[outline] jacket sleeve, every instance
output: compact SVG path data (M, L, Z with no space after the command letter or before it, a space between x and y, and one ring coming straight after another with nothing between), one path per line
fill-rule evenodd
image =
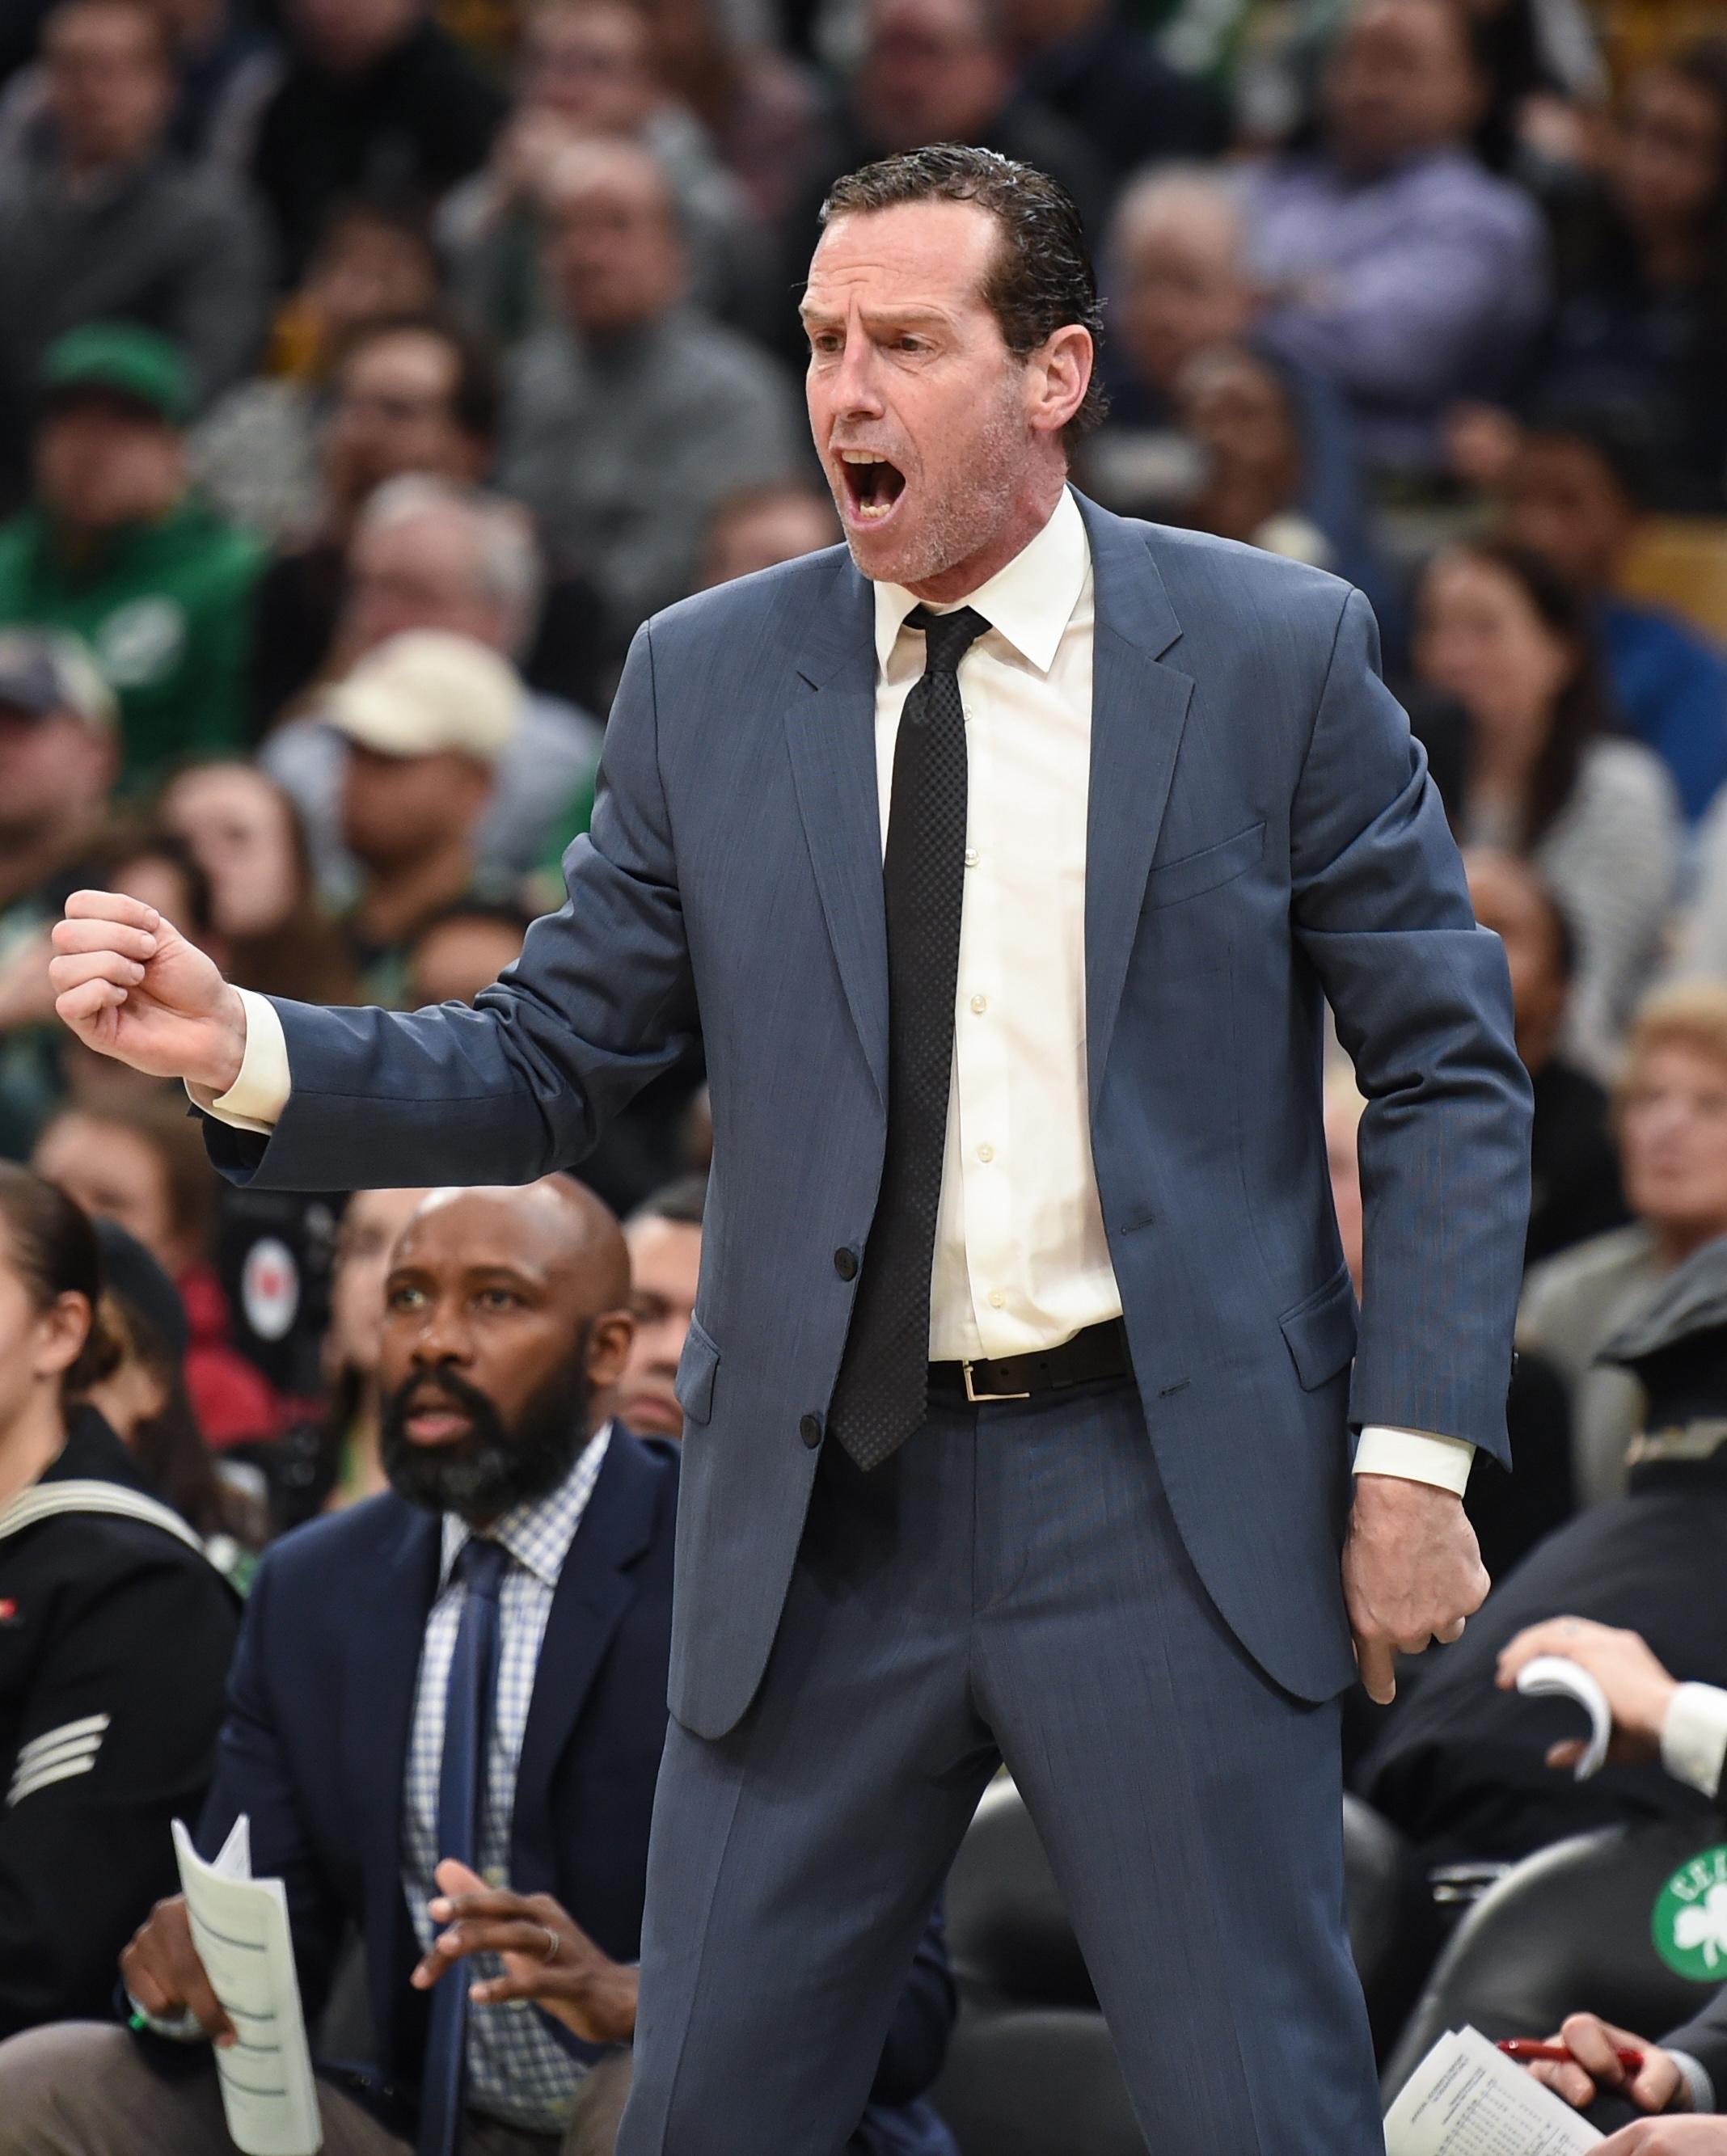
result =
M33 1681L0 1825L0 2035L66 2016L102 2013L112 1994L118 1954L157 1899L177 1890L170 1821L193 1815L208 1781L234 1625L233 1598L214 1573L169 1554L118 1575L111 1568L63 1609Z
M1508 968L1498 938L1476 926L1459 856L1405 714L1380 679L1377 630L1365 599L1351 592L1340 614L1292 811L1293 934L1323 985L1367 1104L1359 1131L1365 1270L1350 1420L1468 1439L1509 1465L1504 1411L1529 1201L1529 1081L1514 1049Z
M942 2069L957 2012L957 1997L945 1944L943 1910L938 1902L917 1950L910 1974L897 2005L871 2093L871 2103L898 2107L913 2102L933 2086Z
M1694 2020L1660 2038L1662 2047L1686 2054L1702 2066L1713 2085L1716 2109L1727 2103L1727 1989L1718 1993Z
M216 1771L196 1834L200 1855L213 1859L239 1815L248 1815L254 1875L280 1878L284 1881L296 1965L308 2023L316 2020L325 2002L345 1926L344 1907L314 1856L297 1801L293 1778L271 1709L265 1647L273 1599L271 1567L267 1558L254 1579L234 1655L229 1686L228 1711L218 1743Z
M591 829L565 855L568 903L531 929L521 958L470 1010L453 1004L410 1014L278 1003L288 1047L293 1091L272 1136L264 1140L207 1119L205 1134L213 1161L232 1180L280 1188L404 1187L446 1180L517 1184L583 1158L613 1114L681 1054L696 1029L695 1002L667 810L659 767L652 645L646 629L635 637L608 727Z

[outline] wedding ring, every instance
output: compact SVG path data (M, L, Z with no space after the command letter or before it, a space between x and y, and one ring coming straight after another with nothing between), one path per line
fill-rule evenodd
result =
M545 1933L547 1943L542 1958L545 1965L549 1966L557 1959L560 1947L560 1942L558 1933L550 1927L543 1924L539 1927Z

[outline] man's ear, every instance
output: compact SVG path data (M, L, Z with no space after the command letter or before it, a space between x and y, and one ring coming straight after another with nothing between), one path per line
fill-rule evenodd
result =
M604 1391L617 1383L626 1363L635 1329L635 1319L629 1311L619 1310L602 1313L589 1325L585 1361L587 1376L593 1389Z
M1027 359L1028 417L1035 431L1057 434L1069 424L1085 400L1095 362L1095 345L1091 332L1081 325L1069 324L1054 331Z

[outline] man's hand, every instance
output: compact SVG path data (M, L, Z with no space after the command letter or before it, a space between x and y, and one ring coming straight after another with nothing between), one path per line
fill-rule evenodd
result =
M1593 2014L1580 2013L1569 2016L1550 2042L1565 2046L1572 2054L1570 2061L1531 2061L1524 2069L1577 2110L1589 2106L1603 2090L1618 2092L1648 2112L1662 2112L1688 2092L1683 2076L1672 2056L1641 2037L1611 2025ZM1620 2049L1641 2053L1642 2064L1635 2075L1628 2075L1615 2054Z
M1610 1627L1591 1620L1567 1616L1540 1622L1521 1631L1501 1650L1495 1680L1500 1689L1512 1689L1521 1670L1538 1656L1556 1656L1572 1660L1596 1678L1606 1696L1613 1719L1608 1758L1624 1763L1658 1758L1663 1727L1678 1686L1637 1632ZM1586 1749L1584 1739L1555 1743L1545 1754L1549 1766L1571 1766Z
M1344 1594L1362 1683L1371 1698L1383 1706L1395 1698L1395 1654L1422 1652L1434 1638L1447 1644L1461 1635L1466 1618L1479 1608L1490 1586L1474 1533L1457 1495L1434 1486L1388 1476L1358 1476L1342 1564Z
M141 2010L158 2019L172 2021L189 2010L217 2046L226 2048L237 2041L236 2031L217 1999L193 1944L183 1895L160 1901L121 1954L120 1966L125 1989Z
M1718 2115L1663 2118L1637 2121L1601 2142L1597 2156L1727 2156L1727 2118Z
M635 2034L638 1972L610 1961L551 1896L489 1889L476 1874L454 1860L444 1860L434 1874L443 1895L429 1904L430 1915L444 1928L409 1979L416 1988L429 1989L458 1960L477 1953L501 1954L505 1974L471 1986L470 1997L478 2004L531 1999L586 2041L602 2045L630 2041Z
M244 1006L211 960L152 907L121 894L80 890L68 900L65 917L51 932L54 951L49 973L59 1016L84 1045L153 1076L189 1079L220 1094L239 1077L245 1043Z

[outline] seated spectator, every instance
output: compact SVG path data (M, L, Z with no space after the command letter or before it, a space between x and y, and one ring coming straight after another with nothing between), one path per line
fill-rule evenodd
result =
M262 562L258 542L216 517L189 494L182 427L190 405L187 375L172 348L149 331L95 324L69 333L49 350L41 377L44 397L34 442L34 506L0 529L0 623L64 629L84 639L120 703L122 783L136 792L184 755L239 747L244 737L244 684L249 650L252 594Z
M170 782L158 803L162 827L182 842L209 883L211 920L229 954L229 978L259 993L318 1003L352 1003L358 988L344 937L317 904L309 843L294 800L267 773L244 761L218 761L191 766Z
M1001 12L1011 52L1018 67L1020 89L1072 128L1102 165L1112 190L1144 165L1174 158L1210 158L1228 147L1230 130L1226 105L1210 85L1172 67L1159 56L1139 19L1115 0L1008 0Z
M497 767L521 721L522 694L518 679L502 659L473 639L430 630L408 632L377 647L329 694L323 721L342 738L339 803L341 836L361 875L345 926L365 1000L399 1004L405 991L409 950L429 921L474 891L477 871L477 833L492 793Z
M838 542L841 535L830 495L813 487L787 483L743 488L719 501L710 516L703 542L700 583L704 589L803 557Z
M784 280L788 290L800 292L819 233L819 208L839 177L892 154L936 144L955 143L988 148L1052 175L1072 198L1089 232L1102 233L1109 199L1103 156L1067 122L1018 85L1005 24L979 0L866 0L861 8L861 47L843 108L821 131L820 146L802 192L783 227ZM794 318L787 319L788 352L803 356L804 341ZM1155 147L1148 137L1143 156Z
M1596 1368L1605 1339L1646 1311L1678 1266L1727 1230L1727 988L1701 983L1659 992L1644 1005L1633 1025L1616 1093L1615 1114L1624 1188L1635 1224L1596 1237L1534 1266L1527 1280L1519 1316L1519 1343L1539 1351L1559 1368L1571 1393L1577 1486L1582 1502L1596 1503L1623 1489L1627 1443L1645 1421L1646 1406L1638 1386L1622 1369Z
M184 1358L185 1383L200 1430L217 1447L275 1434L280 1415L269 1383L230 1343L228 1306L208 1256L217 1193L194 1117L189 1119L171 1099L92 1107L67 1107L48 1123L36 1143L31 1164L94 1217L114 1220L146 1250L173 1282L186 1313L191 1337Z
M1618 572L1645 516L1652 465L1647 431L1604 411L1579 411L1540 421L1524 436L1500 486L1501 526L1507 538L1542 556L1589 598L1618 721L1668 764L1688 818L1700 818L1727 778L1727 653L1669 611L1618 595Z
M409 954L405 1003L410 1009L454 1001L470 1005L519 955L533 915L508 901L487 901L470 900L448 908L424 927Z
M694 1173L664 1187L645 1202L624 1224L631 1274L630 1311L635 1321L634 1335L619 1384L619 1412L627 1425L639 1435L681 1440L684 1419L674 1386L696 1301L707 1178Z
M92 883L89 856L105 822L108 794L117 768L117 706L87 654L74 639L38 632L0 631L0 1157L21 1158L59 1091L60 1040L52 1024L52 991L47 976L48 932L70 891Z
M339 208L320 237L301 285L281 304L268 372L232 388L195 427L188 442L192 474L202 495L224 516L277 543L307 539L316 527L322 504L318 444L332 372L351 343L372 326L422 315L439 300L440 270L429 236L417 215L363 199Z
M614 1420L614 1389L629 1343L628 1264L615 1221L578 1185L557 1176L522 1189L435 1193L407 1224L389 1276L383 1350L388 1494L286 1539L266 1555L248 1605L217 1776L198 1837L213 1852L240 1813L250 1816L254 1870L285 1879L301 1988L316 2017L345 1929L360 1929L375 2036L367 2110L332 2081L319 2084L326 2142L365 2156L438 2147L452 2091L465 2100L470 2148L609 2150L629 2055L595 2056L632 2037L650 1814L664 1734L677 1450L641 1444ZM44 2156L71 2134L85 2156L196 2156L228 2148L214 2074L206 2066L162 2078L127 2030L73 2024L0 2053L13 2156ZM953 2143L919 2098L939 2066L953 2003L938 1929L931 1928L901 2003L881 2069L896 2101L866 2117L849 2146L856 2156L952 2156ZM159 1907L126 1952L121 1974L140 2011L161 2021L192 2010L207 2037L226 2035L178 1897ZM458 1800L446 1753L473 1712L473 1613L495 1606L502 1683L485 1749L487 1805ZM486 1951L506 1922L537 1926L532 1953Z
M1336 566L1330 542L1303 508L1308 488L1303 419L1296 383L1267 352L1237 346L1215 347L1194 357L1176 379L1173 413L1185 439L1199 452L1198 485L1169 505L1168 520L1325 568Z
M98 1317L115 1359L112 1367L79 1394L80 1401L97 1412L134 1458L152 1491L164 1498L202 1539L212 1563L241 1591L250 1578L251 1561L272 1532L263 1476L228 1456L218 1460L207 1447L186 1389L185 1359L191 1342L184 1307L171 1279L141 1245L110 1219L93 1222L101 1250L105 1288Z
M789 382L760 348L704 316L687 301L688 259L664 168L640 146L619 141L578 145L563 151L546 183L551 231L547 259L562 316L522 344L510 364L499 484L532 507L549 532L591 565L620 634L695 587L699 530L714 505L740 485L789 476L799 468L804 448Z
M231 173L244 162L259 108L274 88L279 65L275 50L248 0L146 0L167 40L174 85L174 98L166 138L180 157ZM0 161L44 152L52 144L54 124L48 95L48 69L39 58L8 79L0 105Z
M1525 1255L1529 1265L1623 1225L1628 1220L1605 1090L1592 1076L1568 1060L1559 1048L1576 966L1575 938L1554 895L1534 870L1508 853L1478 847L1464 858L1477 922L1500 937L1510 972L1517 1048L1533 1082L1534 1107L1531 1145L1531 1202Z
M265 328L267 279L266 245L257 213L244 187L186 167L166 146L175 80L165 30L148 0L65 0L50 16L44 32L44 90L52 131L42 150L0 170L0 497L16 503L24 480L27 420L45 353L64 332L91 321L127 321L153 331L177 346L186 361L188 408L206 402L238 377L253 358Z
M1565 1835L1604 1825L1663 1819L1692 1822L1707 1840L1714 1819L1709 1797L1629 1753L1586 1782L1555 1774L1548 1763L1555 1743L1576 1733L1576 1707L1496 1687L1504 1651L1528 1627L1566 1614L1639 1634L1671 1669L1717 1687L1727 1682L1727 1568L1719 1561L1727 1518L1727 1242L1716 1242L1674 1272L1658 1301L1602 1344L1602 1353L1637 1372L1647 1389L1649 1409L1633 1450L1627 1494L1585 1511L1549 1537L1494 1589L1460 1640L1411 1675L1354 1779L1358 1791L1416 1841L1429 1863L1519 1859Z
M429 1192L413 1189L358 1191L347 1200L338 1231L330 1287L328 1323L321 1343L325 1400L316 1419L295 1425L267 1450L251 1449L248 1455L263 1469L270 1486L273 1520L278 1533L381 1493L388 1486L380 1454L379 1351L384 1312L384 1286L400 1233Z
M460 490L474 488L493 464L499 422L499 384L487 348L460 327L436 316L395 318L357 332L335 367L319 443L323 507L317 527L304 542L277 554L259 589L252 701L254 731L262 732L335 665L332 654L347 591L349 547L367 504L390 480L408 476L440 480ZM537 689L579 704L604 703L614 680L617 646L602 623L602 603L592 586L565 562L542 568L538 619L529 625L523 670Z
M770 269L766 235L692 113L671 96L658 72L652 24L632 0L538 0L526 14L517 52L516 104L486 171L450 198L440 220L440 237L453 267L455 291L465 312L507 346L542 324L549 314L542 280L542 183L554 171L558 151L572 141L596 137L636 141L657 158L666 173L691 256L692 296L705 309L748 330L764 327L773 305L763 288Z
M518 506L494 495L429 477L403 476L381 486L360 514L347 549L344 597L331 654L332 671L341 675L394 636L427 631L481 644L504 661L515 662L531 644L543 590L542 568L529 519ZM513 880L537 865L554 836L566 835L563 805L578 795L590 803L603 729L591 713L517 680L516 725L500 756L475 845L476 864L490 877ZM352 862L343 860L337 824L344 758L338 735L324 723L324 706L314 697L302 716L278 728L265 744L263 761L293 796L306 823L321 881L338 891L353 880Z
M1246 182L1255 273L1276 297L1265 331L1282 349L1331 377L1348 398L1367 458L1381 470L1421 479L1442 467L1441 417L1453 401L1505 388L1542 319L1548 283L1545 241L1538 211L1523 192L1488 174L1467 145L1483 100L1462 13L1447 0L1364 0L1350 18L1324 74L1320 145L1250 168Z
M1727 504L1727 403L1719 391L1727 362L1727 39L1716 35L1670 53L1634 74L1624 90L1600 183L1560 223L1557 307L1539 382L1542 399L1631 410L1651 430L1668 485L1656 506L1718 511Z
M1506 542L1488 540L1450 549L1431 563L1418 591L1414 655L1422 679L1459 701L1469 721L1462 800L1454 820L1466 844L1490 844L1529 861L1547 881L1577 937L1577 969L1565 1030L1566 1053L1599 1078L1612 1075L1624 1027L1658 959L1678 871L1681 829L1676 795L1663 765L1642 744L1613 737L1586 603L1545 560Z
M175 1878L169 1822L193 1814L209 1781L238 1607L188 1527L154 1495L134 1460L93 1407L75 1403L109 1365L114 1351L96 1322L103 1293L101 1256L89 1220L64 1194L14 1165L0 1164L0 1503L8 1620L0 1664L0 1752L8 1789L0 1815L0 2031L109 2011L116 1954ZM114 1493L112 1512L79 1508L76 1490L93 1482Z
M287 65L260 116L249 171L271 213L289 280L301 277L337 203L356 195L388 192L429 206L483 164L504 112L503 96L432 17L427 0L285 0L281 11L288 41Z
M1557 1370L1536 1353L1524 1353L1514 1366L1505 1406L1514 1471L1509 1476L1490 1455L1478 1455L1473 1464L1464 1495L1465 1508L1476 1532L1482 1562L1493 1578L1502 1577L1547 1534L1569 1518L1575 1507L1569 1414L1565 1385ZM1365 1104L1350 1073L1344 1071L1327 1082L1324 1102L1324 1124L1331 1192L1345 1260L1359 1300L1364 1287L1364 1209L1358 1150L1359 1125Z

